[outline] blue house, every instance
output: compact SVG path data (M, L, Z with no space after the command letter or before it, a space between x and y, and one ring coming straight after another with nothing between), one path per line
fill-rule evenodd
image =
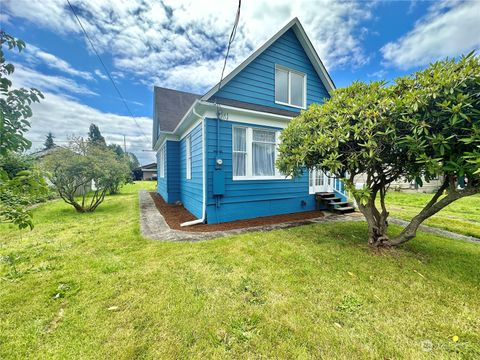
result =
M154 103L153 148L157 152L158 192L167 203L179 202L198 219L185 225L203 222L217 223L249 218L308 211L316 209L316 194L325 193L335 196L341 204L346 197L342 183L319 171L306 172L303 176L295 178L286 177L275 168L280 133L290 120L313 103L322 103L334 88L334 84L299 21L296 17L235 69L219 84L215 86L203 96L159 87L154 87Z

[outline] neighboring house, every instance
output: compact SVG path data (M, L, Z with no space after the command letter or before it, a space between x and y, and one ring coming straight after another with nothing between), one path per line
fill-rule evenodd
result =
M47 156L56 152L62 148L62 147L55 145L52 148L48 149L44 149L31 153L30 154L31 157L36 160L40 160Z
M394 182L390 185L390 189L395 191L408 192L430 193L434 193L440 188L442 184L442 179L438 178L428 182L423 179L423 183L421 187L414 181L408 182L407 180Z
M137 169L140 174L141 172L141 176L139 180L156 180L157 178L157 163L149 163L151 164L144 165L134 170L135 172Z
M154 87L154 103L153 148L157 153L158 193L169 203L181 202L198 220L189 223L207 222L216 223L249 218L314 210L316 206L315 192L331 192L345 200L344 185L337 179L330 178L321 172L305 172L303 176L288 179L275 168L280 131L286 127L290 120L313 103L323 103L334 88L334 84L299 21L296 17L222 80L220 90L218 84L203 96L159 87Z
M439 189L442 184L441 178L434 179L428 182L422 178L423 182L422 186L417 185L415 181L408 182L405 178L391 183L389 188L391 191L410 192L427 193L431 193L435 192ZM354 179L356 188L360 189L364 186L366 179L366 175L359 175Z

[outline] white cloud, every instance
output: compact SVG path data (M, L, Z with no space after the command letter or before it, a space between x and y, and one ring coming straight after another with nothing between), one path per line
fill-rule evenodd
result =
M143 151L151 148L151 140L143 134L151 134L152 119L144 117L136 117L138 127L131 117L102 112L96 109L60 95L51 93L44 93L45 97L40 103L36 103L32 106L33 114L31 121L31 127L26 136L33 142L32 151L37 150L41 148L47 133L51 131L60 145L64 145L66 140L74 136L81 136L86 137L90 124L94 123L98 125L107 143L115 143L123 146L123 135L125 135L127 151L135 153L142 164L155 161L153 153Z
M10 24L10 17L6 14L2 12L0 12L0 24Z
M453 57L460 56L480 47L480 1L438 1L431 6L427 15L416 24L413 30L395 42L390 42L383 47L381 51L386 62L402 69L406 69L427 64L432 61L444 58L448 56Z
M98 95L97 93L71 79L60 76L56 76L43 74L25 66L14 62L15 71L12 77L13 85L16 87L25 87L29 88L32 87L37 88L42 91L49 91L57 93L63 93L67 91L74 94L93 95Z
M108 78L103 72L98 69L95 69L94 74L98 77L103 80L107 80Z
M149 86L154 84L201 92L218 81L225 47L232 24L237 5L236 1L176 0L122 0L71 0L77 10L83 24L101 52L112 54L114 69ZM231 50L232 57L229 63L229 69L242 61L293 17L298 16L327 67L361 66L369 60L362 48L362 35L366 29L361 28L361 23L371 18L371 4L360 1L339 2L332 0L302 0L296 1L286 0L262 1L244 1L237 36ZM25 19L69 37L72 32L79 37L83 36L64 0L51 0L47 2L24 0L6 0L7 13Z
M41 62L50 68L58 70L72 76L80 77L86 80L92 80L94 79L91 73L85 71L81 71L74 68L66 61L50 53L44 51L33 45L28 44L25 51L27 58L27 62L38 64L36 63Z
M154 161L153 153L141 151L151 148L150 138L152 123L152 119L145 117L136 117L137 125L131 117L110 113L106 113L82 103L61 93L63 88L73 92L79 91L66 78L44 75L32 69L16 64L16 70L13 75L12 80L14 88L36 86L42 89L45 98L39 103L32 104L33 116L30 120L31 128L27 133L27 138L33 142L32 151L42 148L46 133L53 132L59 145L65 144L69 137L76 136L86 136L89 126L93 122L99 126L108 143L116 143L123 146L123 135L126 136L127 151L134 152L142 163L146 163Z
M385 78L388 72L384 69L381 69L372 73L368 73L367 76L372 78L376 78L380 79Z

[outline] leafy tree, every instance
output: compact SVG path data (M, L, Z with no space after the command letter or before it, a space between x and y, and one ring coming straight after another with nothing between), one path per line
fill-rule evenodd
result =
M17 153L10 152L5 155L0 157L0 223L8 222L19 226L19 228L33 227L32 214L28 206L36 202L44 200L48 194L48 188L41 172L35 165L30 157Z
M54 142L54 137L55 137L50 131L46 136L46 138L44 144L44 150L48 150L53 148L57 145Z
M31 143L23 136L30 126L28 118L32 116L32 111L30 105L34 102L39 102L39 99L43 97L42 93L36 89L11 89L13 83L6 77L12 75L15 69L13 64L6 62L4 51L4 45L8 46L9 51L16 48L20 53L25 47L25 43L21 40L17 39L0 30L0 131L0 155L4 155L9 151L23 151L31 148Z
M426 69L407 77L398 78L393 85L387 87L385 82L374 82L367 84L357 82L346 88L336 90L331 98L322 105L315 104L292 121L283 132L278 166L282 172L297 175L307 168L317 168L343 179L367 221L369 233L369 244L377 246L392 246L401 244L415 237L419 224L457 199L479 193L480 187L480 59L472 54L457 61L447 60L432 64ZM442 178L443 184L422 210L397 237L390 239L387 234L389 214L385 202L386 193L391 183L400 179L415 180L421 185L422 178L428 181L438 176ZM363 189L355 189L355 178L360 175L364 176L365 182ZM466 187L459 188L459 179L465 179Z
M6 62L4 47L8 47L9 50L16 49L20 52L25 48L25 44L22 40L16 39L0 29L0 163L5 164L12 152L25 151L31 147L31 142L24 137L24 133L29 129L30 125L28 120L32 115L31 104L40 100L43 96L41 92L36 89L12 89L12 83L9 78L15 71L14 65ZM5 169L0 166L0 222L11 222L22 228L33 227L31 215L27 208L33 198L47 190L42 177L36 169L26 169L15 172L11 169Z
M93 212L103 201L107 192L114 186L120 187L129 174L129 169L127 164L124 160L119 160L114 152L106 147L103 147L89 141L83 141L83 139L78 139L71 142L69 146L59 150L45 158L44 163L44 167L49 173L49 180L53 183L61 198L67 203L71 205L79 212ZM92 184L94 185L93 189L90 194L87 194Z
M97 125L92 123L89 128L88 137L88 141L92 143L97 145L106 146L106 142L104 137L102 136L100 131Z

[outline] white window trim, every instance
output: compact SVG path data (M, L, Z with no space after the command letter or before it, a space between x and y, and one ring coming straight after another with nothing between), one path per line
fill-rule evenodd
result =
M278 147L280 143L280 131L277 131L270 129L258 127L254 127L240 126L236 125L232 127L232 177L234 181L253 180L286 180L291 179L291 176L283 176L280 172L275 165L275 175L269 176L257 176L253 175L253 130L270 131L274 131L275 133L276 150L275 157L275 162L278 157ZM233 167L234 137L234 128L242 128L246 129L246 176L233 176Z
M247 131L248 128L244 126L233 126L232 128L232 175L234 172L234 157L233 155L236 153L244 154L245 156L245 174L247 170L246 171L248 160L248 153L247 144L248 142L246 138L248 130ZM246 144L245 151L243 151L235 150L235 130L237 129L245 129L245 139ZM238 176L233 176L236 177Z
M307 101L307 76L306 74L286 67L281 65L275 64L275 93L274 95L275 99L275 103L278 104L292 107L302 109L306 109ZM304 91L303 106L295 105L291 103L291 73L294 73L303 76L304 81L303 88ZM277 86L277 82L276 73L277 69L288 72L288 103L282 102L276 100Z
M186 179L189 180L192 178L192 163L191 144L191 135L189 135L185 138L186 144L186 153L185 151L186 157Z
M165 177L166 153L166 149L165 144L161 146L159 152L159 176L160 178L164 178Z

